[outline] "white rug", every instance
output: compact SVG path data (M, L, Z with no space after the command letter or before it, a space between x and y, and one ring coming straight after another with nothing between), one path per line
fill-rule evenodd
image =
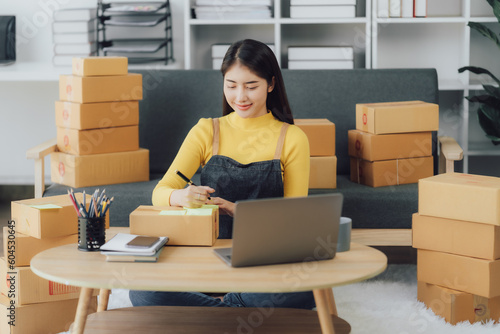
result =
M333 289L339 316L349 322L352 328L352 334L378 333L383 334L417 334L421 333L430 334L500 334L500 324L489 323L485 324L471 324L467 322L452 326L426 308L424 304L417 301L416 265L389 265L387 271L372 279L364 282L338 287ZM110 297L108 309L132 306L128 297L128 290L114 289Z

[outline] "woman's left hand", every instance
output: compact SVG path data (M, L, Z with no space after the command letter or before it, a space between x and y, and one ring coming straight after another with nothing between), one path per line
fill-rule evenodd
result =
M231 202L219 197L212 197L209 203L212 204L218 205L220 210L222 214L226 214L232 217L233 217L235 208L235 203Z

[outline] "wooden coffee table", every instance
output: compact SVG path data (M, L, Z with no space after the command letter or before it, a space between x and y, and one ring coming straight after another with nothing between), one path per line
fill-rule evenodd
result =
M370 247L352 243L350 251L339 253L331 260L240 268L229 267L213 253L214 247L231 247L231 240L218 240L213 247L194 247L166 246L157 263L131 263L105 262L105 256L97 252L83 252L78 250L76 244L65 245L44 251L36 255L31 262L31 270L43 278L61 283L82 287L72 333L99 333L124 332L136 333L139 328L142 332L155 333L173 332L178 333L200 333L216 333L235 332L238 326L254 326L253 333L298 333L304 325L307 333L350 333L350 325L338 317L331 287L362 281L377 275L386 269L387 259L383 253ZM114 288L137 290L166 291L237 292L286 292L313 291L318 312L308 310L280 309L265 310L260 308L230 308L166 307L162 306L125 308L89 314L87 324L88 307L94 289L102 289L99 310L106 310L109 290ZM272 316L265 315L272 311Z

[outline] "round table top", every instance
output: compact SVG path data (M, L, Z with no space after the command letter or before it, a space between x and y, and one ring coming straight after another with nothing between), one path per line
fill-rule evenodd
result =
M230 247L232 240L217 240L216 244L212 247L166 246L157 262L149 263L115 262L107 262L106 257L98 252L89 252L79 251L76 244L65 245L46 250L36 255L31 262L31 270L45 279L64 284L82 287L111 289L116 288L136 290L167 291L231 292L283 292L306 291L331 287L360 281L376 276L385 270L388 258L381 252L368 246L352 243L350 251L337 253L334 259L329 260L237 268L230 267L215 255L212 248Z

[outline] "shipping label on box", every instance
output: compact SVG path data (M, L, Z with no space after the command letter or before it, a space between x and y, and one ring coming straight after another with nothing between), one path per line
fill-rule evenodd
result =
M59 151L76 155L87 155L108 153L119 152L134 151L139 149L139 129L137 125L130 126L96 129L86 130L80 130L57 127L57 146Z
M309 189L317 189L321 188L326 189L332 189L336 188L337 182L337 156L319 156L317 157L310 157L310 168Z
M295 119L294 124L302 129L308 138L310 149L310 156L335 156L335 124L327 119Z
M142 100L143 96L142 79L142 74L131 73L130 74L117 76L99 76L85 77L66 75L61 75L59 81L59 100L82 103Z
M16 267L12 268L10 263L6 263L5 258L0 258L0 273L1 281L0 286L2 294L7 295L12 294L12 300L15 300L16 305L24 305L36 303L79 298L80 287L73 286L50 281L40 277L33 273L30 267ZM97 293L97 288L94 292Z
M500 296L500 260L488 260L446 253L419 249L417 252L417 279L420 281L437 285L452 289L470 293L484 297L491 298Z
M375 135L370 133L357 130L348 130L348 152L349 156L363 159L369 161L389 160L398 159L432 156L432 132L421 132L397 134L393 134Z
M120 127L124 126L139 125L139 101L123 101L92 103L78 103L63 101L55 101L55 118L57 127L68 128L83 130L102 128Z
M169 236L168 244L173 245L196 246L212 246L215 242L218 236L219 230L219 212L217 206L204 206L198 209L193 209L177 207L161 206L140 206L130 214L130 234L157 236Z
M37 238L53 238L78 234L78 218L76 210L69 196L69 195L54 196L21 200L11 202L11 217L15 224L14 228L16 232L22 233ZM78 202L82 202L83 198L83 194L79 193L74 193ZM86 195L86 201L88 205L90 202L90 195ZM109 227L109 214L106 218L106 226Z
M433 156L416 158L375 161L373 162L351 157L350 160L350 181L374 187L387 186L415 183L420 179L428 177L433 175Z
M480 322L487 322L491 320L498 322L500 319L500 297L491 298L487 298L427 283L418 281L417 285L418 293L417 291L418 300L422 302L437 315L442 317L449 323L454 325L460 322L467 321L471 323Z
M51 154L51 180L54 182L76 188L112 184L149 181L149 150L145 149L140 149L136 151L77 156L61 152L56 152Z
M114 57L104 56L102 57L74 57L72 60L72 74L78 76L102 76L125 75L128 73L128 57Z
M456 173L444 173L428 178L419 181L419 213L423 215L468 221L496 225L500 225L500 178L487 176Z
M413 216L412 226L413 246L414 248L430 250L449 253L492 260L500 259L500 226L456 220L430 216L426 216L415 213Z
M0 333L4 334L29 334L52 333L59 333L68 331L71 325L74 321L78 303L78 299L74 299L51 302L31 304L23 306L18 306L11 304L11 300L7 296L0 295L0 317L3 319L0 323ZM89 307L89 314L97 312L97 297L92 297Z
M3 244L4 256L12 260L12 265L19 267L25 266L29 266L33 256L44 250L55 247L68 244L77 243L78 241L78 235L76 234L66 236L51 238L45 238L41 239L20 233L14 232L14 230L4 226L3 233Z
M437 131L439 128L439 105L420 101L405 101L403 102L373 103L369 104L356 104L356 129L374 134L384 134L414 132L424 132Z

